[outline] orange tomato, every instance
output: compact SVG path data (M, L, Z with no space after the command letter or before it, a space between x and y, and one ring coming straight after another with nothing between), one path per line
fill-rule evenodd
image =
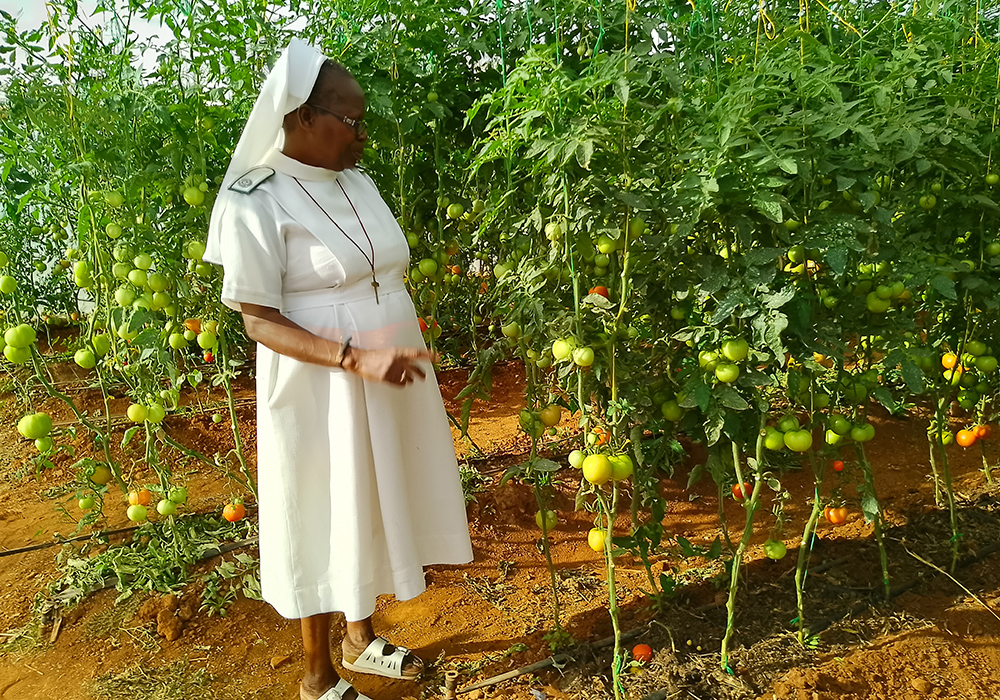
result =
M137 491L130 491L128 495L128 501L130 505L141 505L146 506L151 503L151 494L149 490L145 489L141 489Z
M480 286L480 294L486 293L488 290L488 286L487 282L483 281Z
M603 445L607 442L608 438L608 434L601 426L597 426L592 430L593 440L593 444L597 446Z
M245 515L245 508L242 502L239 499L226 505L223 510L223 517L230 522L235 522L241 520Z
M607 298L609 297L609 293L607 287L599 285L589 289L589 294L597 294Z
M200 319L190 318L183 322L185 329L189 330L195 333L201 333L201 323Z
M983 424L975 427L975 434L977 439L986 439L990 437L991 433L991 428L988 424Z
M824 511L824 516L830 524L837 525L842 524L847 520L848 510L846 507L837 507L827 506Z
M975 443L977 439L977 437L975 429L971 430L963 429L956 434L956 440L958 444L964 447L969 447Z
M944 354L941 360L942 366L946 369L951 369L955 368L958 362L958 356L954 353L949 353Z
M457 265L453 266L452 266L450 270L452 274L461 274L461 267Z

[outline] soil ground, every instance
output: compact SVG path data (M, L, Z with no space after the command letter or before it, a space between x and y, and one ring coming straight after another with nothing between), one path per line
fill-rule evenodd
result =
M915 557L946 567L950 560L948 512L936 507L928 463L925 416L917 409L908 419L892 419L873 410L878 434L867 450L891 527L886 534L891 582L909 587L883 603L878 551L858 507L857 474L849 465L838 482L852 514L843 526L821 523L812 551L805 606L811 633L801 645L796 637L795 558L812 488L811 475L799 467L784 474L782 484L792 496L783 533L789 556L775 562L762 555L774 518L762 511L742 577L730 674L719 670L719 646L727 621L720 563L683 555L672 545L653 558L652 574L671 573L683 586L658 611L643 590L650 590L646 569L629 555L620 556L616 571L622 629L640 632L627 643L645 642L654 648L653 660L623 677L628 698L778 698L782 700L953 698L972 700L1000 698L1000 554L990 555L1000 536L1000 491L984 481L980 449L949 448L963 555L980 559L959 565L952 580ZM476 560L469 565L429 567L427 593L405 603L381 598L375 616L376 629L393 641L412 648L432 664L420 682L399 682L346 673L360 691L378 699L437 697L444 668L459 670L459 688L549 658L545 635L552 627L550 581L534 519L537 506L530 486L498 483L503 470L523 459L528 441L516 426L524 398L523 372L516 364L495 368L492 401L475 403L469 433L479 450L455 433L460 460L481 471L487 482L468 510ZM0 653L0 700L120 698L290 700L297 698L302 654L297 622L281 618L265 603L238 597L223 618L196 611L202 583L185 587L178 601L142 591L120 601L114 588L95 593L63 612L57 636L48 624L31 645L19 640ZM13 393L2 395L0 474L0 630L10 640L32 622L32 603L59 574L56 546L4 557L2 553L73 532L77 516L70 464L93 448L82 435L72 440L77 457L61 456L37 477L28 465L34 449L12 429L20 408ZM589 645L611 634L604 566L585 541L594 516L572 508L579 475L568 467L555 476L560 525L551 534L564 626L577 643L561 667L537 670L466 694L468 698L611 698L609 647ZM668 502L665 539L681 536L706 547L719 535L717 488L706 478L686 489L689 473L704 455L695 445L685 445L689 456L659 483ZM224 453L234 444L230 421L212 422L222 393L204 391L186 400L191 413L164 421L169 435L205 454ZM189 486L191 511L215 511L239 488L218 470L181 461L174 473ZM251 456L255 437L252 382L244 377L237 387L239 430ZM191 618L173 642L157 634L156 611L178 607ZM448 409L459 416L455 397L465 384L465 370L448 370L438 376ZM117 447L137 484L154 481L134 447ZM744 509L729 497L724 506L732 537L743 530ZM81 389L73 397L94 416L103 407L98 393ZM128 526L123 507L109 506L102 530ZM199 574L243 553L256 555L252 546L203 562ZM73 418L62 403L46 403L58 424ZM336 624L332 654L338 664L342 623ZM548 453L560 460L567 450L554 438ZM572 434L574 421L566 415L557 438ZM987 442L986 458L995 466L1000 449ZM626 495L617 531L629 528ZM111 415L123 413L126 399L112 401Z

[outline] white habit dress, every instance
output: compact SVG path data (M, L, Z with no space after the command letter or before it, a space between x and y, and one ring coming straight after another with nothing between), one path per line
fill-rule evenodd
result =
M340 611L352 622L372 615L377 594L394 594L398 600L410 599L425 590L423 565L469 563L472 552L463 496L449 425L433 370L426 365L427 378L403 387L364 380L352 373L293 360L257 344L258 473L262 597L287 619ZM261 163L277 171L249 194L231 192L221 219L221 251L224 270L223 302L238 311L242 302L278 308L284 316L319 336L362 348L425 347L412 302L402 280L409 256L405 236L371 179L359 170L332 171L306 165L274 150ZM372 243L379 289L376 304L370 265L348 235L371 257L370 245L338 180L357 209ZM341 232L297 184L296 178L346 233Z

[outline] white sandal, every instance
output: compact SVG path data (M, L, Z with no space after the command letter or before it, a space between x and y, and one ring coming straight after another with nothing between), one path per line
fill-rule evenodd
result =
M355 672L371 674L393 679L413 680L420 675L420 671L409 674L403 674L403 662L406 656L411 655L411 650L403 646L391 644L382 637L376 637L353 663L342 658L342 663L344 668ZM395 649L390 655L384 652L386 646L391 646Z
M343 697L353 689L352 684L345 679L341 678L337 685L329 689L321 696L316 700L343 700ZM357 700L372 700L371 698L355 690ZM300 689L300 697L301 695L301 687Z

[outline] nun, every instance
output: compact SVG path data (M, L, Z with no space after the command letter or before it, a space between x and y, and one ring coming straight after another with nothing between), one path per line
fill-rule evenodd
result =
M425 591L424 567L433 564L460 564L472 561L472 548L452 437L432 364L436 358L426 349L403 277L409 258L406 238L371 178L358 167L367 139L364 92L352 74L301 40L292 40L267 77L236 148L212 212L204 259L223 268L222 302L242 315L248 336L256 342L257 457L261 595L283 617L300 620L305 655L301 700L350 700L363 697L333 669L329 638L334 613L345 615L347 636L341 641L343 668L400 680L419 676L424 662L406 647L376 635L372 621L377 595L392 595L402 602Z

